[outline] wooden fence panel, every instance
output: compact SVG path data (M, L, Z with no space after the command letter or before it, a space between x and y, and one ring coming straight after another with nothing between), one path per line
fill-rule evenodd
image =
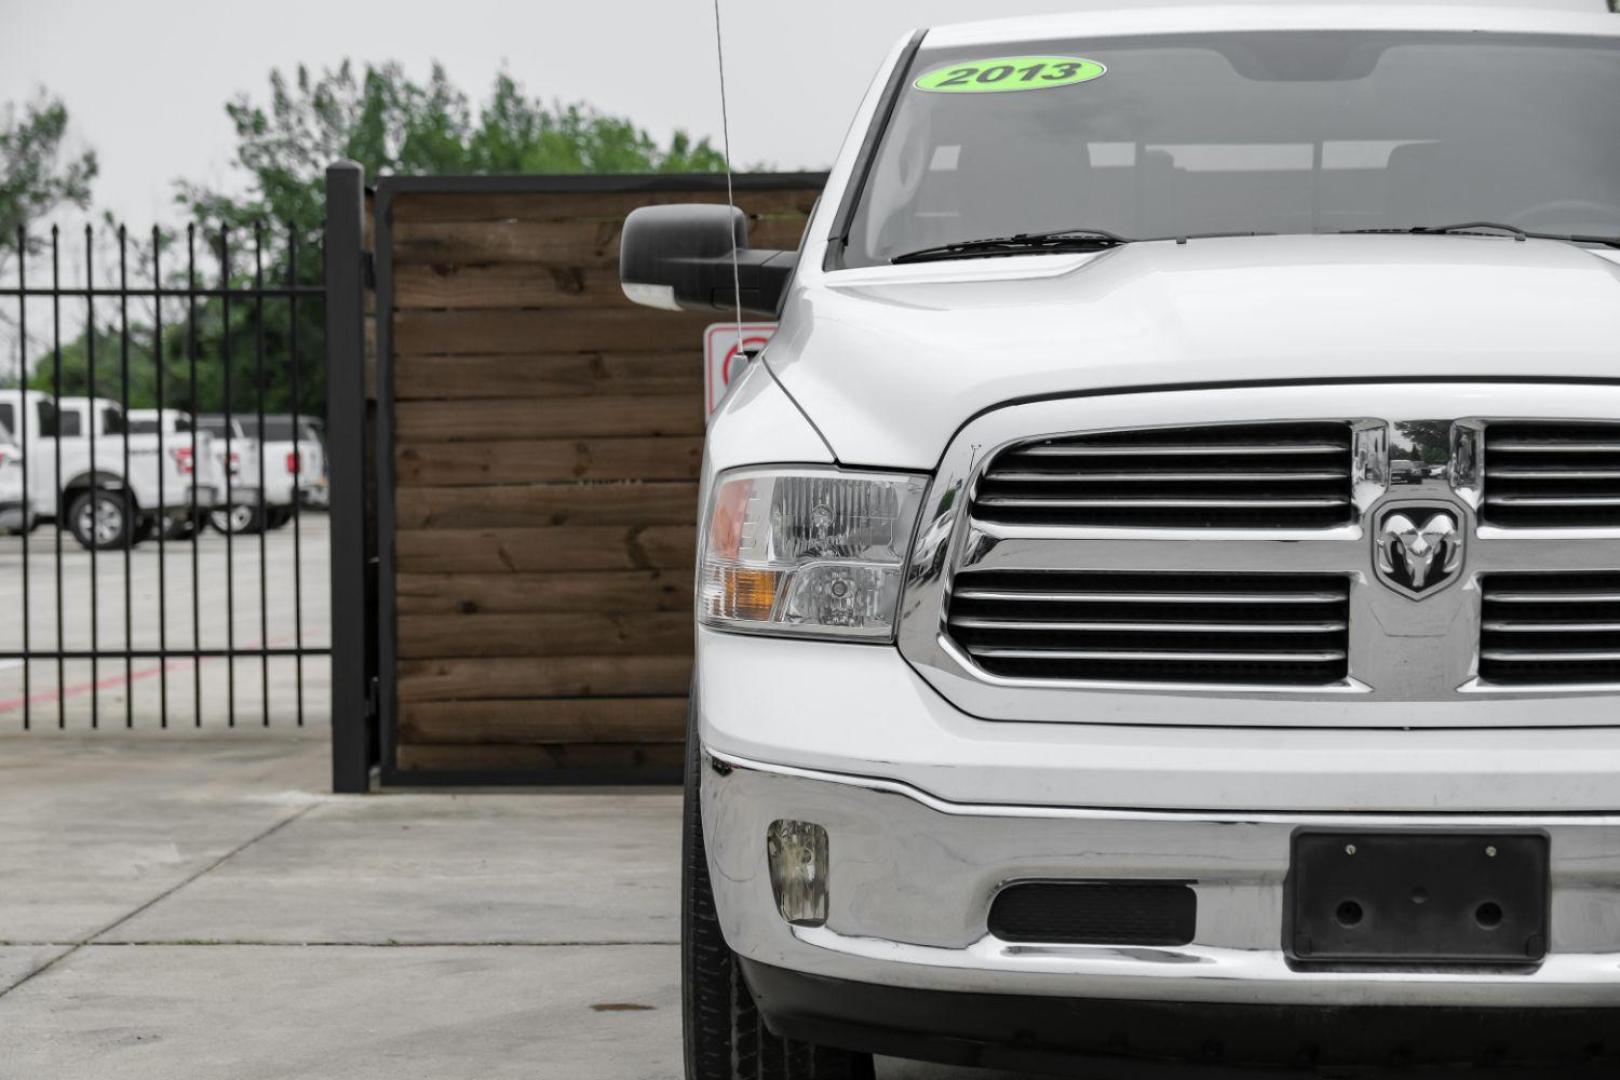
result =
M724 190L709 178L655 180L563 190L555 177L532 184L410 181L387 194L391 313L388 376L392 393L393 741L384 774L399 782L450 774L499 780L644 776L666 780L679 772L692 644L692 575L703 432L702 329L725 316L673 314L636 307L623 298L616 263L623 218L638 205L724 201ZM760 247L796 247L819 190L819 177L740 178L738 202L751 217L751 242Z

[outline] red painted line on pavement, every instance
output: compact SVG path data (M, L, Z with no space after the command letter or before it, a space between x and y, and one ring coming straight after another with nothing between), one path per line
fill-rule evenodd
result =
M36 693L30 699L20 696L8 699L0 699L0 713L12 712L31 704L44 704L103 690L115 689L128 684L157 676L167 670L172 671L189 666L192 662L191 657L130 672L127 677L121 673L96 680L89 680L57 689ZM103 663L117 663L116 659L109 658L98 662ZM84 663L90 661L68 661L72 663Z
M30 705L44 704L89 693L115 689L139 681L155 677L167 671L181 670L192 665L195 658L183 656L179 659L132 671L127 675L119 673L96 680L88 680L61 688L36 693L30 699L20 696L0 700L0 714L16 711ZM272 642L268 648L279 647L291 639L283 638ZM117 664L117 658L108 657L96 662L102 664ZM202 662L228 659L224 657L202 657ZM240 646L245 649L258 649L259 645L250 643ZM67 663L89 663L89 660L72 660ZM41 660L35 663L52 663L55 661ZM245 657L241 659L257 659Z

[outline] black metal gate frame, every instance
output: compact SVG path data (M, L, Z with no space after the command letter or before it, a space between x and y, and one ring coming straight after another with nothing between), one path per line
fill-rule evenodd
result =
M355 656L356 667L346 676L350 642L334 651L334 771L358 784L362 760L377 762L380 782L385 785L458 786L676 783L680 777L642 770L577 768L493 770L403 770L398 768L397 621L395 578L395 496L394 443L392 206L396 196L415 194L654 194L678 192L723 194L727 189L725 174L671 174L663 175L609 175L384 177L376 184L373 210L377 325L377 365L375 562L372 583L376 595L375 667ZM336 205L346 218L359 203L361 218L342 225L328 218L328 318L344 321L340 335L328 334L329 350L339 341L364 350L364 256L359 245L364 223L362 179L358 164L340 163L328 171L328 214ZM823 187L825 173L736 175L734 185L739 193ZM345 523L343 547L351 552L350 568L362 565L353 555L364 550L363 523ZM351 634L361 641L366 635L358 620L339 622L339 598L334 584L334 643ZM339 732L340 721L373 714L364 729ZM354 591L343 603L363 604L358 574ZM334 560L338 558L339 521L333 506ZM329 396L329 409L337 417L340 393L335 387ZM361 460L365 448L345 444L347 454ZM329 352L328 376L344 361ZM347 575L335 560L333 583ZM341 393L359 392L363 403L364 386L356 384ZM340 229L349 253L337 250ZM339 478L333 464L332 487L336 492ZM345 715L343 702L360 711ZM344 762L337 764L341 739Z
M196 445L198 351L196 329L198 300L218 299L222 306L227 507L232 503L231 433L230 332L230 306L233 300L252 305L258 430L264 430L264 301L288 301L290 382L295 437L298 428L299 352L297 321L299 300L324 302L326 291L322 284L299 285L297 229L288 228L288 258L284 284L266 284L263 264L264 226L253 226L254 273L251 288L232 285L229 226L219 228L218 285L199 285L195 224L186 231L186 287L165 287L162 274L163 237L156 226L151 233L151 287L130 286L127 229L118 228L118 286L96 286L94 227L84 227L84 287L62 286L60 268L60 228L50 229L50 285L32 288L28 283L28 236L25 226L17 229L17 286L0 288L0 299L15 299L26 372L28 300L49 300L52 314L52 397L62 397L62 301L82 300L85 306L86 380L90 400L96 398L96 302L116 301L119 314L119 358L120 406L127 419L130 397L130 332L128 305L132 297L154 301L152 338L157 406L165 411L162 302L166 299L185 301L189 412L193 419L193 477L201 476ZM169 727L169 659L192 661L195 726L202 726L201 660L228 660L227 723L237 726L235 659L260 660L262 725L269 725L269 660L292 657L297 667L297 725L304 726L304 657L327 655L330 649L306 645L303 639L301 529L296 473L293 499L295 644L279 648L269 646L265 530L259 531L260 639L258 646L238 646L235 639L234 542L227 542L226 647L202 648L197 527L191 534L192 647L171 649L168 643L166 539L162 525L157 529L159 642L157 648L133 648L131 550L123 547L123 648L102 647L99 608L99 552L90 549L90 649L68 649L64 642L65 601L62 570L62 533L69 507L57 499L54 544L55 647L35 648L31 629L30 534L22 530L22 651L0 650L0 660L20 660L23 667L23 730L32 728L32 665L55 662L57 681L56 727L66 728L65 663L89 661L93 685L99 681L101 662L122 662L125 682L124 727L134 728L133 661L160 659L161 728ZM20 382L19 439L26 453L31 421L26 376ZM95 477L96 420L92 406L88 434L93 490L116 490ZM160 421L158 436L158 502L165 506L164 473L165 438ZM258 454L258 516L264 521L264 454ZM33 503L26 457L22 493L26 516ZM91 690L91 728L100 728L99 692ZM53 439L56 483L62 483L61 443ZM123 437L123 476L129 477L130 454L127 429ZM200 509L193 483L189 510L195 523Z

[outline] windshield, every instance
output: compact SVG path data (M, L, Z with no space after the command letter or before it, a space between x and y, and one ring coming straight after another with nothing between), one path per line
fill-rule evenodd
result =
M919 52L880 146L852 223L844 266L871 266L920 249L982 238L1077 228L1106 230L1128 238L1163 238L1215 233L1306 233L1502 222L1541 232L1620 235L1620 46L1608 39L1486 34L1323 31L1165 36L1029 43Z

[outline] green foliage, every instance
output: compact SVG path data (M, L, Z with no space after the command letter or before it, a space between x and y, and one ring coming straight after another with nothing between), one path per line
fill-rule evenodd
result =
M177 197L199 220L244 226L256 220L296 223L303 230L320 228L325 168L339 158L357 161L370 179L385 175L641 173L704 172L724 169L724 157L708 143L678 131L664 147L627 119L602 115L586 104L546 105L504 73L497 77L488 100L475 113L466 94L454 86L441 66L435 65L426 84L412 80L396 62L366 67L360 72L348 61L315 75L302 65L289 77L279 70L271 72L269 100L260 104L244 96L226 106L239 142L235 161L251 180L246 197L181 182Z
M248 183L223 190L183 181L176 183L176 201L200 224L195 236L199 282L208 287L248 288L262 269L264 283L314 285L321 280L320 248L326 166L342 158L360 162L369 180L387 174L652 173L719 171L725 158L708 143L678 132L663 146L627 119L602 115L584 103L548 106L504 73L497 77L488 100L476 110L437 64L425 84L412 80L396 62L358 68L348 62L315 75L301 65L291 76L272 70L267 101L242 96L225 106L237 139L235 162ZM226 404L223 357L228 358L231 409L252 411L262 384L266 412L291 409L293 338L297 335L299 411L319 414L324 408L323 303L314 296L292 307L284 300L265 301L262 312L239 298L228 311L218 298L164 313L164 404L217 412ZM152 312L135 325L130 360L132 408L157 402L156 370L151 356ZM100 310L95 338L97 394L120 398L119 341ZM62 347L61 376L64 394L83 394L89 389L90 335L83 335ZM171 286L186 281L185 237L165 236L159 245L165 278ZM54 357L48 353L33 363L30 385L51 390L57 378ZM94 173L94 158L88 156L76 174L86 184ZM150 266L151 249L144 247L130 265ZM299 254L297 273L291 274L289 256L295 240ZM198 357L195 398L190 377L192 352ZM263 242L256 260L255 229Z
M41 91L35 100L19 107L10 103L0 110L0 258L14 246L18 228L43 218L66 203L83 209L89 205L92 182L99 171L95 154L90 151L75 155L65 155L64 147L70 119L65 105Z

